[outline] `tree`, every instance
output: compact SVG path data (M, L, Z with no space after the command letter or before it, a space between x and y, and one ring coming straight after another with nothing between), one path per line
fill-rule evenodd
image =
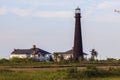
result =
M60 61L64 61L64 56L62 54L58 56Z
M58 53L54 53L54 59L56 63L58 59Z
M91 52L91 60L94 61L96 56L97 59L98 53L95 49L91 49L93 50L89 52Z
M10 61L8 59L2 58L1 60L0 58L0 63L8 63Z
M65 61L64 60L64 56L62 54L58 53L54 53L54 58L55 62Z
M49 59L49 61L54 61L52 56L50 54Z

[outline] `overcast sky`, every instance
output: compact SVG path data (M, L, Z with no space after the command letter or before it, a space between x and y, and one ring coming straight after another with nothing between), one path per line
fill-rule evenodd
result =
M52 53L55 52L63 52L68 50L72 48L73 47L74 37L74 21L75 23L74 16L74 12L75 8L79 6L81 8L81 12L82 18L81 17L82 23L83 47L85 53L88 53L90 56L90 50L94 48L98 51L99 55L98 56L99 59L114 58L120 58L120 13L117 13L113 11L116 9L120 10L120 0L0 0L0 58L9 58L11 52L15 49L27 49L31 48L34 44L39 48L40 48Z

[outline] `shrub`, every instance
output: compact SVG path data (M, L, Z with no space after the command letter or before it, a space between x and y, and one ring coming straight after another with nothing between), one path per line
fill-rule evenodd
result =
M87 65L86 69L89 70L97 70L97 68L93 65Z
M4 59L0 59L0 63L5 64L3 63L8 63L10 61L8 59L2 58Z
M68 68L67 70L67 75L68 73L67 77L68 76L71 78L76 78L78 75L78 71L76 67L72 67L74 68Z

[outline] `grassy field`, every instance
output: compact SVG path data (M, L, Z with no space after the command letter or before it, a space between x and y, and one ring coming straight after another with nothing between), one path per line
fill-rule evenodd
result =
M97 69L94 67L90 67L86 69L82 69L74 67L75 68L64 68L60 69L56 68L43 68L45 69L37 68L1 68L0 71L0 80L120 80L120 69L118 68L110 68L105 70L101 69Z
M5 59L1 59L0 62L0 80L120 80L120 60L100 61L92 61L83 62L85 61L78 63L80 62L71 62L67 61L61 62L40 62L34 61L27 59L18 59L16 58L14 59L9 60Z

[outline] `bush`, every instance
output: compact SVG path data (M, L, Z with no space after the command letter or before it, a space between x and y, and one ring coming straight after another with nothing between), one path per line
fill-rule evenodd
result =
M26 58L19 58L13 57L15 58L11 58L10 61L12 63L29 63L33 62L33 60Z
M72 67L74 68L68 68L67 71L69 73L77 73L78 72L76 67Z
M3 63L8 63L10 61L8 59L2 58L4 59L0 59L0 63L5 64Z
M76 67L72 67L74 68L68 68L67 70L67 75L68 73L67 77L68 76L71 78L76 78L78 75L78 71Z
M97 70L97 68L95 66L91 65L87 65L86 69L87 67L87 70Z

